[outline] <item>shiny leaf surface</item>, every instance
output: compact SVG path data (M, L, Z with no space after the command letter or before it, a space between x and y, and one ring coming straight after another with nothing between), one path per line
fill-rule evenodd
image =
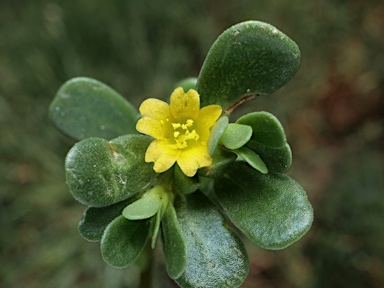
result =
M260 157L266 165L270 171L281 173L285 172L291 167L292 161L292 153L289 145L287 144L280 148L275 148L267 146L255 141L251 140L245 145L250 149L260 156Z
M153 164L144 162L144 154L149 144L152 140L150 137L141 135L126 135L109 141L98 138L89 138L77 143L68 153L65 162L66 178L70 191L76 200L88 206L99 207L110 205L126 199L145 189L150 183L156 175L152 168Z
M168 273L170 277L174 279L179 277L184 271L186 266L187 260L187 252L186 241L179 225L176 212L173 205L169 205L167 210L166 210L162 221L163 243L163 247L164 251L166 268Z
M142 220L134 221L128 220L122 216L115 219L109 224L104 232L101 242L101 251L103 259L110 265L116 268L125 268L131 265L140 255L146 245L149 233L149 220Z
M245 96L259 94L270 94L278 89L291 79L298 69L300 62L300 51L297 45L288 37L283 33L271 25L262 22L254 21L248 21L242 23L236 24L225 31L220 35L211 48L206 58L199 75L196 90L200 93L202 105L217 104L221 106L225 110Z
M251 126L234 123L230 123L225 130L223 134L220 139L220 142L226 147L232 150L237 149L241 147L247 143L250 139L252 135L252 130Z
M250 165L255 169L264 174L268 173L268 169L267 167L261 158L254 152L246 147L242 147L233 151L237 153L240 157L241 157Z
M281 124L277 118L272 114L264 111L262 112L256 112L250 113L239 118L236 123L250 126L252 128L253 132L251 139L264 145L275 148L280 148L286 144L286 138L284 130Z
M96 80L83 77L72 79L63 84L57 93L49 109L49 116L59 130L70 137L76 140L81 140L91 137L98 137L106 139L112 139L122 135L137 133L135 125L139 115L136 109L125 99L114 90L108 86Z
M108 224L116 218L121 215L123 208L129 203L129 199L128 201L124 201L108 206L100 208L89 207L84 211L82 219L79 223L78 228L80 235L84 238L89 241L100 241L102 237L104 231Z
M313 220L313 211L305 192L299 184L284 174L273 173L263 174L256 171L243 162L237 162L232 165L228 166L223 176L215 181L215 190L219 203L234 225L238 228L252 241L264 248L269 249L281 249L290 245L302 237L309 229Z
M175 280L181 287L188 288L197 287L216 288L237 287L241 285L248 273L249 265L247 255L240 238L232 231L228 227L224 222L224 218L213 204L201 192L197 192L187 196L183 200L180 196L175 202L175 207L178 218L179 224L184 235L188 254L187 264L185 270L181 276Z

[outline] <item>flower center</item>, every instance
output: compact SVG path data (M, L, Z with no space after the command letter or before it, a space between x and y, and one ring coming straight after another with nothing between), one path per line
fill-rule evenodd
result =
M182 123L171 123L174 131L173 133L174 141L175 139L175 144L171 146L174 149L183 149L187 147L188 146L187 141L190 140L195 140L195 141L199 139L199 135L193 127L194 121L191 119L187 119L185 123L181 124Z

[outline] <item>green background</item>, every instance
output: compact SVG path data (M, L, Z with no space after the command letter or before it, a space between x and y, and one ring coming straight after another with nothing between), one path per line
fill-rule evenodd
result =
M72 77L83 76L94 78L110 85L137 107L143 99L150 97L168 99L175 83L185 77L196 76L211 45L223 30L238 22L252 19L268 22L284 32L298 44L302 52L302 65L293 80L272 95L262 97L237 109L232 121L245 112L266 110L277 116L285 128L293 153L293 165L288 174L299 182L306 190L315 212L315 221L311 230L302 240L282 251L267 251L246 242L251 262L251 272L242 287L286 288L345 287L384 287L384 269L384 108L384 2L379 0L360 1L334 0L323 1L285 0L215 0L211 1L143 0L115 0L41 1L4 0L0 2L0 256L0 287L133 287L135 268L115 271L102 262L98 244L85 242L75 228L85 208L72 198L64 182L64 157L74 142L55 131L47 116L48 107L60 85ZM165 281L157 282L157 287L173 287Z

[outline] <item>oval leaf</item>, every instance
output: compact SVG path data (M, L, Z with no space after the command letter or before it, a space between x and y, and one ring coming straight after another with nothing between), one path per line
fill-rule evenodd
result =
M186 241L179 225L175 209L174 209L173 205L169 205L166 211L162 220L163 243L163 247L165 258L165 262L168 275L173 279L178 278L184 271L186 266L187 260L187 254Z
M147 197L143 197L141 198L124 208L122 214L126 219L131 220L140 220L149 218L153 216L157 213L160 208L162 203L160 198L155 195L148 195Z
M273 173L263 174L257 172L243 162L237 162L228 167L223 176L215 181L215 190L219 203L232 222L237 227L252 241L264 248L269 249L281 249L290 245L302 237L310 229L313 219L313 211L305 192L299 184L284 174Z
M101 242L101 251L103 259L110 265L116 268L125 268L131 265L139 256L145 247L149 233L149 220L142 220L134 221L128 220L121 215L110 223L105 230Z
M245 279L248 273L249 268L249 264L246 252L240 238L226 226L224 218L213 204L200 192L196 192L185 197L185 199L178 198L175 202L175 207L181 229L186 241L188 255L187 264L185 270L181 276L175 280L181 287L216 287L224 288L227 287L238 287Z
M292 153L289 145L287 144L280 148L275 148L267 146L255 141L251 140L245 145L250 149L260 156L260 157L267 166L269 171L277 172L282 173L286 172L291 166L292 162Z
M87 240L92 242L101 240L104 231L108 224L116 218L121 215L123 209L130 201L123 201L106 207L99 208L89 207L84 211L82 219L79 223L78 228L80 235Z
M72 79L63 84L56 95L49 109L49 116L59 130L73 139L80 140L91 137L98 137L106 139L111 139L122 135L136 133L135 125L139 115L136 109L126 100L110 87L96 80L82 77Z
M124 200L145 189L157 174L153 170L153 164L144 162L144 154L152 138L141 135L127 135L115 139L109 142L106 140L98 138L89 138L77 143L69 152L66 158L65 164L67 184L74 198L84 205L98 207L107 206L118 202Z
M208 148L208 154L213 155L221 137L228 125L229 121L228 117L226 116L222 116L211 129L211 134L207 144Z
M284 130L281 124L277 118L273 114L266 112L254 112L243 116L236 121L236 123L241 124L248 125L252 128L253 132L251 139L264 145L275 148L279 148L285 146L286 142L286 138Z
M247 143L250 139L252 135L252 129L250 126L246 125L238 124L234 123L230 123L225 130L223 134L220 139L220 142L229 149L233 150L241 147Z
M300 52L298 46L290 38L274 27L268 24L256 21L247 21L233 26L222 33L214 43L209 52L201 69L196 88L201 97L202 106L213 104L218 104L225 110L245 96L257 94L269 94L277 90L292 78L299 68L300 60Z
M267 167L261 158L254 152L252 150L245 147L242 147L233 151L235 152L241 157L250 165L255 169L264 174L268 173L268 169Z

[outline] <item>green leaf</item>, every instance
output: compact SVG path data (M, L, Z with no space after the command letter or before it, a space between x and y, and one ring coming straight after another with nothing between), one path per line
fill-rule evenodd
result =
M227 127L229 123L229 120L227 116L222 116L224 117L219 118L215 125L211 128L211 132L210 137L207 144L208 147L208 151L209 155L213 155L221 137Z
M134 221L128 220L121 215L110 223L105 230L101 242L101 251L103 259L110 265L116 268L125 268L131 265L139 256L145 247L149 233L149 220L140 220Z
M226 214L236 227L240 229L249 239L265 249L281 249L290 245L301 238L310 229L313 219L313 211L305 192L299 184L284 174L273 173L263 174L259 173L243 162L236 162L232 165L228 166L222 177L215 180L215 190L219 203Z
M252 128L253 132L251 139L264 145L275 148L281 148L287 143L285 133L283 128L281 124L277 118L273 114L266 112L254 112L243 116L236 121L236 123L241 124L248 125Z
M238 124L234 123L230 123L225 130L220 139L220 141L223 145L229 149L233 149L231 150L237 149L245 145L250 139L252 135L252 129L250 126L246 125Z
M69 152L66 158L65 164L67 184L74 198L84 205L95 207L107 206L119 202L145 190L157 174L153 170L153 164L144 162L144 154L152 138L141 135L126 135L109 141L98 138L89 138L77 143Z
M233 26L222 33L215 42L211 48L206 58L199 75L196 90L200 93L202 106L213 104L218 104L225 110L245 96L258 94L260 95L272 93L289 81L298 70L300 63L300 51L297 45L290 38L274 27L266 23L255 21L247 21Z
M165 261L167 272L172 279L178 278L184 271L186 266L187 260L187 252L186 241L179 225L176 212L173 205L169 205L164 215L162 222L162 228L163 248L165 257Z
M122 214L126 219L131 220L140 220L150 218L156 214L160 208L162 203L160 198L155 195L149 195L149 196L141 198L124 208Z
M165 212L165 211L168 206L170 201L170 196L169 187L166 183L166 185L157 185L145 192L139 202L140 207L135 207L131 210L129 206L126 209L128 210L123 211L123 215L127 218L133 220L141 218L147 218L152 217L152 226L151 224L152 235L151 246L154 250L156 243L158 234L160 227L161 221ZM155 198L157 203L152 203L148 202L147 205L145 202L147 198ZM144 199L144 202L140 201Z
M260 157L264 162L268 168L269 172L270 171L281 173L285 172L291 167L292 161L292 153L289 145L287 144L280 148L275 148L266 146L262 144L252 140L251 140L245 145L250 149L260 156Z
M191 77L187 78L186 78L178 82L175 86L175 88L182 87L186 93L188 91L191 89L195 89L196 84L197 82L197 78Z
M101 240L104 231L108 224L116 218L121 215L123 208L131 201L124 201L108 206L100 208L89 207L84 211L82 219L79 223L78 228L80 235L87 240L92 242Z
M151 248L154 249L156 244L159 231L161 222L162 216L160 212L158 212L154 218L154 225L152 227L152 235L151 244Z
M63 84L57 93L49 109L49 116L60 131L74 139L79 140L91 137L98 137L106 139L111 139L123 135L137 133L135 126L139 115L136 109L126 100L110 87L96 80L82 77L72 79Z
M174 183L176 191L176 193L187 194L193 193L194 192L199 188L200 184L200 183L196 174L194 177L189 177L184 174L178 165L175 165L174 172Z
M185 288L206 287L218 287L222 288L229 287L238 287L244 280L248 274L249 266L247 255L243 245L239 237L232 231L228 227L224 222L224 218L213 204L200 192L196 192L187 196L184 198L180 197L175 200L175 207L180 227L184 236L187 249L187 264L183 273L180 277L175 280L180 286Z
M250 149L249 149L246 147L242 147L233 151L235 152L241 157L250 165L255 169L264 174L268 173L268 168L260 157Z
M214 178L221 174L222 170L228 165L234 161L235 161L237 157L236 154L218 146L212 156L212 163L210 166L202 168L199 171L199 175L205 177Z
M236 122L240 124L248 125L252 127L253 133L251 139L245 146L253 151L258 155L259 155L270 171L281 173L286 172L290 167L292 163L292 155L290 147L287 143L284 130L278 119L273 115L267 112L254 112L241 117Z

